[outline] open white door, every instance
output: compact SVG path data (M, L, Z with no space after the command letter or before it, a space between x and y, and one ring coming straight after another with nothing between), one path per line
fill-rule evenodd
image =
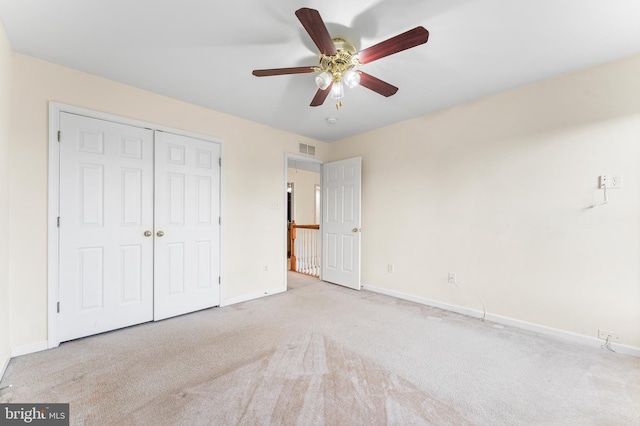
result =
M151 231L153 227L153 135L150 130L61 112L60 119L59 269L58 336L60 342L149 321L153 319L153 240Z
M154 321L219 305L220 242L220 144L164 132L155 132L155 216Z
M361 236L360 232L361 212L361 157L349 159L323 164L322 180L323 194L323 210L321 230L322 234L323 255L321 279L330 282L358 290L361 288Z

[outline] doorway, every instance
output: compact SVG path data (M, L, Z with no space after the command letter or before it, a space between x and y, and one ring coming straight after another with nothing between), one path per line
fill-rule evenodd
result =
M292 251L292 241L291 236L292 224L308 226L319 225L319 217L321 200L320 193L321 171L322 161L315 159L292 154L285 154L284 168L285 172L284 187L285 215L284 219L285 223L284 249L285 255L284 288L288 290L288 281L287 276L290 270L292 256L296 256ZM297 229L296 234L300 235L301 230Z

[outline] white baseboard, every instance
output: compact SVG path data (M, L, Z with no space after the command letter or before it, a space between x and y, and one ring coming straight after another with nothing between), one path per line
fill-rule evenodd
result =
M499 324L535 332L569 341L594 347L602 347L603 341L599 339L565 330L550 327L525 321L494 314L486 313L485 320ZM371 285L363 284L362 288L366 290L410 301L417 303L442 309L477 318L482 318L484 312L476 310L416 296L395 291L376 287ZM640 358L640 348L622 344L611 344L616 352Z
M263 292L251 294L223 300L220 306L222 307L231 305L252 300L272 295L284 292L286 290L280 287L280 288L273 289Z
M0 381L1 381L5 373L9 363L11 359L11 354L9 350L6 354L2 354L0 360Z
M21 356L49 349L48 341L44 341L36 342L30 344L12 348L11 355L13 357Z

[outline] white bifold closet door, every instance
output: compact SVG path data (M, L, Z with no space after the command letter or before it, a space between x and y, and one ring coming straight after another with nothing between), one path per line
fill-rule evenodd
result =
M60 123L59 278L58 282L59 308L56 328L60 342L141 323L165 318L219 305L219 283L220 147L217 143L61 112Z
M219 244L220 190L220 146L216 144L170 133L156 132L155 171L155 281L154 296L155 302L154 319L157 320L219 305L219 269L220 249Z

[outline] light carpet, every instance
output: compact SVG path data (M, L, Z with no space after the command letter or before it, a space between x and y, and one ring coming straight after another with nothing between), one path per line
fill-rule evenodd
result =
M366 291L359 292L291 273L289 292L222 308L217 308L64 343L58 348L12 359L0 387L13 384L0 392L0 402L50 403L69 402L72 425L409 425L640 425L640 359L555 339L522 330L501 327L476 319Z

